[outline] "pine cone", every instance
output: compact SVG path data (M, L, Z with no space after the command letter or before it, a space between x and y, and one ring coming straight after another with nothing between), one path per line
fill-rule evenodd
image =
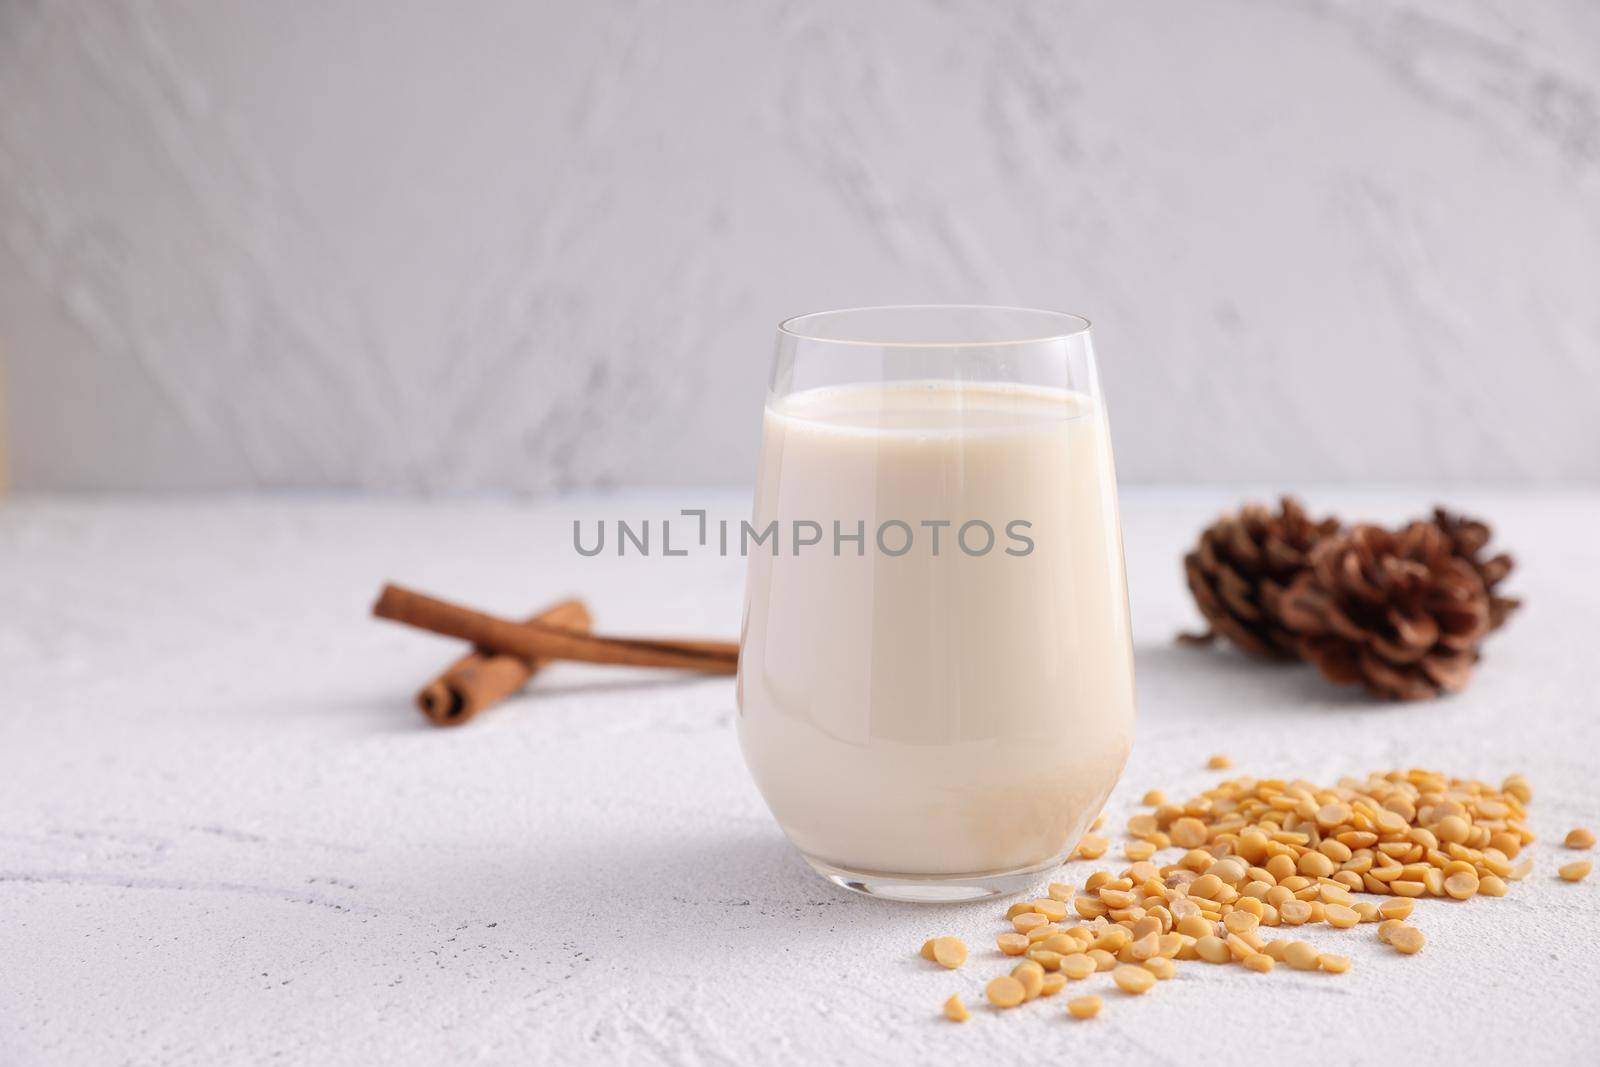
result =
M1490 630L1496 630L1503 626L1511 612L1521 605L1521 600L1497 595L1496 590L1514 568L1514 558L1505 552L1486 560L1480 559L1480 553L1492 538L1492 529L1483 521L1452 513L1440 506L1433 510L1433 521L1444 533L1451 543L1453 553L1466 560L1479 575L1489 596Z
M1424 699L1463 688L1469 680L1479 643L1490 628L1490 598L1481 577L1468 559L1455 553L1452 538L1434 522L1418 521L1397 532L1366 524L1322 541L1310 551L1309 568L1292 581L1278 603L1284 624L1301 635L1300 653L1336 683L1362 683L1374 694L1396 699Z
M1306 565L1308 551L1317 543L1340 528L1336 519L1311 520L1295 498L1284 496L1277 514L1260 504L1246 505L1236 514L1224 515L1202 533L1198 546L1184 558L1187 581L1195 601L1211 627L1211 633L1190 640L1207 640L1220 633L1246 652L1267 658L1292 658L1298 654L1298 637L1283 625L1275 603L1287 585Z

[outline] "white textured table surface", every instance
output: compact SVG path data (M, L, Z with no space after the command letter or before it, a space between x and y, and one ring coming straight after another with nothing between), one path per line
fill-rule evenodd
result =
M1520 769L1534 781L1537 871L1504 899L1420 904L1427 950L1407 959L1377 947L1370 927L1314 933L1356 963L1344 977L1188 965L1142 1000L1110 992L1100 1020L1071 1024L1059 999L953 1026L936 1015L953 990L975 1004L994 973L995 904L923 909L855 898L814 878L776 831L738 758L730 680L685 681L568 665L547 673L534 692L457 731L428 728L408 704L415 686L456 652L454 644L365 618L375 588L387 577L514 614L566 593L583 593L606 629L734 635L743 568L737 559L579 559L570 548L570 517L659 515L704 501L738 514L742 498L681 493L542 507L281 500L0 502L0 1063L925 1062L1235 1063L1255 1049L1337 1063L1597 1062L1600 878L1575 886L1555 880L1559 837L1573 824L1599 825L1600 494L1310 493L1311 503L1354 517L1397 519L1443 497L1489 515L1521 562L1513 584L1529 606L1494 642L1470 691L1426 706L1380 706L1326 686L1308 669L1253 667L1230 653L1173 648L1171 632L1194 622L1177 566L1181 550L1209 515L1241 498L1240 491L1127 492L1124 505L1137 638L1141 720L1133 759L1109 811L1116 827L1147 787L1185 796L1219 779L1201 765L1214 749L1232 753L1239 773L1316 778L1411 764L1492 779ZM975 957L953 974L915 958L923 937L962 935Z

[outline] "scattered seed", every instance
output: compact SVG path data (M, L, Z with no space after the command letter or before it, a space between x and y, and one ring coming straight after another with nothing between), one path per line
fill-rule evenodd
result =
M1230 934L1226 937L1225 942L1233 959L1241 960L1258 952L1259 938L1253 940L1236 934Z
M1089 995L1070 999L1067 1004L1068 1011L1075 1019L1091 1019L1099 1013L1102 1005L1102 999L1097 995Z
M1056 951L1041 949L1035 949L1028 954L1028 958L1039 965L1045 970L1047 979L1050 972L1058 971L1063 955Z
M1131 994L1142 994L1149 991L1155 984L1156 976L1142 966L1123 965L1115 968L1112 974L1113 980L1118 987Z
M1171 979L1176 974L1176 967L1172 960L1164 956L1159 956L1143 961L1142 966L1159 980Z
M1207 760L1207 769L1225 769L1232 766L1232 761L1227 755L1218 753L1213 755Z
M1415 954L1421 950L1425 942L1425 938L1421 930L1403 923L1399 928L1391 931L1388 939L1390 944L1400 952L1404 954Z
M1378 909L1381 916L1386 919L1404 919L1410 916L1414 908L1414 901L1410 899L1401 897L1393 897L1379 904Z
M1169 832L1173 844L1180 848L1195 849L1205 844L1209 836L1206 825L1198 818L1191 816L1185 816L1176 820L1171 826Z
M1093 944L1094 948L1112 952L1116 952L1133 939L1129 928L1118 925L1105 927L1096 938Z
M1224 926L1231 934L1246 934L1256 930L1260 921L1258 916L1246 911L1236 910L1227 914L1224 918Z
M1220 964L1229 962L1232 958L1232 954L1224 940L1214 935L1209 935L1198 939L1195 944L1195 949L1199 958L1211 963Z
M1570 830L1564 840L1564 846L1569 849L1584 850L1592 848L1596 842L1596 836L1590 829L1581 827Z
M1152 931L1128 944L1127 951L1134 961L1142 962L1160 954L1160 938L1158 933Z
M1282 922L1289 925L1302 925L1311 918L1311 907L1309 903L1296 899L1291 899L1282 904L1278 909Z
M948 969L957 969L968 959L968 948L962 941L953 937L940 937L933 940L933 958L942 966Z
M1083 980L1098 970L1096 960L1083 952L1062 957L1059 970L1067 979L1075 980Z
M1160 828L1156 815L1147 812L1135 813L1127 820L1126 828L1128 833L1137 838L1146 838L1158 832Z
M1043 969L1037 962L1030 960L1024 960L1013 968L1010 976L1023 986L1025 1000L1031 1000L1038 996L1042 988L1045 973Z
M1018 934L1026 934L1032 930L1048 924L1050 920L1043 915L1036 912L1029 911L1018 915L1012 920L1014 928Z
M1318 878L1331 876L1336 868L1334 861L1321 852L1309 851L1301 856L1297 866L1300 873L1309 877Z
M1294 969L1304 971L1313 971L1319 968L1319 954L1315 947L1305 941L1293 941L1284 949L1284 962Z
M1009 956L1020 956L1029 948L1029 941L1026 935L1013 932L1000 934L997 939L997 943L1001 952Z
M1064 933L1055 933L1042 940L1035 943L1036 948L1056 953L1063 956L1079 952L1081 945L1078 940Z
M1053 937L1062 933L1062 927L1055 923L1047 923L1043 925L1034 927L1024 935L1029 943L1030 947L1037 946L1049 947L1042 944Z
M1350 821L1352 814L1352 810L1348 804L1341 802L1333 802L1320 807L1315 814L1315 820L1319 827L1326 829L1334 829Z
M1378 939L1404 954L1416 954L1426 942L1422 931L1407 924L1417 897L1500 896L1532 870L1525 810L1532 793L1522 776L1508 777L1500 788L1419 769L1342 780L1326 789L1298 780L1235 778L1179 804L1154 789L1144 795L1145 810L1127 819L1126 869L1090 873L1081 888L1053 881L1041 898L1013 903L1006 911L1014 932L1000 933L995 943L1005 956L1023 956L1009 975L991 981L984 992L1001 1009L1059 992L1068 983L1108 970L1118 988L1140 995L1176 973L1175 959L1243 964L1249 971L1270 972L1278 962L1300 971L1348 972L1349 957L1319 952L1309 942L1266 937L1271 927L1326 923L1339 929L1374 922ZM950 969L964 965L968 948L955 937L935 937L922 944L921 955ZM1105 837L1091 831L1078 842L1073 858L1095 859L1111 848ZM1078 1018L1091 1018L1101 1007L1100 997L1074 997L1068 1008ZM1580 826L1566 834L1568 848L1593 848L1594 834ZM1560 877L1577 882L1590 873L1591 863L1580 861L1560 867ZM957 996L945 1003L946 1017L963 1022L970 1014ZM1184 850L1180 859L1163 865L1154 855L1167 846ZM1218 755L1207 766L1225 768L1228 758Z
M1590 873L1592 866L1591 861L1578 861L1563 865L1557 870L1560 878L1569 882L1577 882L1582 880Z
M970 1017L970 1013L958 995L953 995L943 1004L943 1013L945 1018L958 1023L967 1021Z
M1089 859L1097 859L1104 855L1111 843L1104 837L1094 833L1088 833L1080 840L1073 855L1078 858Z
M1066 918L1068 911L1067 903L1048 897L1032 901L1031 904L1034 911L1045 916L1053 922L1060 922Z
M998 1008L1011 1008L1021 1004L1026 997L1025 989L1022 983L1012 976L1000 976L991 980L986 987L986 996L990 1003Z

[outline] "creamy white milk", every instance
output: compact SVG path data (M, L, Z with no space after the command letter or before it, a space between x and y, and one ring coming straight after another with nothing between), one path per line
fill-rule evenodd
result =
M779 556L751 547L739 683L741 744L760 790L793 843L815 860L856 871L935 876L1013 870L1050 863L1071 848L1101 807L1123 767L1131 742L1134 707L1131 646L1114 478L1106 424L1094 400L1065 390L997 384L915 382L822 388L777 399L767 408L755 513L756 529L777 518L783 528ZM896 558L875 544L877 526L894 519L911 526L912 548ZM958 527L970 520L985 520L994 531L993 548L971 556L956 542ZM826 531L820 544L796 549L788 526L796 520L816 521ZM865 523L864 555L848 540L834 556L833 521L848 535ZM890 526L883 541L891 552L903 548L905 531ZM946 520L935 557L925 520ZM985 546L983 528L973 526L965 542L973 553Z

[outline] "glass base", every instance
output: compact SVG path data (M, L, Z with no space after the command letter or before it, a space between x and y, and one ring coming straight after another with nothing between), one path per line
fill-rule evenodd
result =
M953 876L907 875L873 871L858 871L838 867L802 853L807 863L826 880L845 889L872 897L903 902L945 904L980 900L1017 894L1036 884L1041 874L1060 866L1059 859L1027 868Z

